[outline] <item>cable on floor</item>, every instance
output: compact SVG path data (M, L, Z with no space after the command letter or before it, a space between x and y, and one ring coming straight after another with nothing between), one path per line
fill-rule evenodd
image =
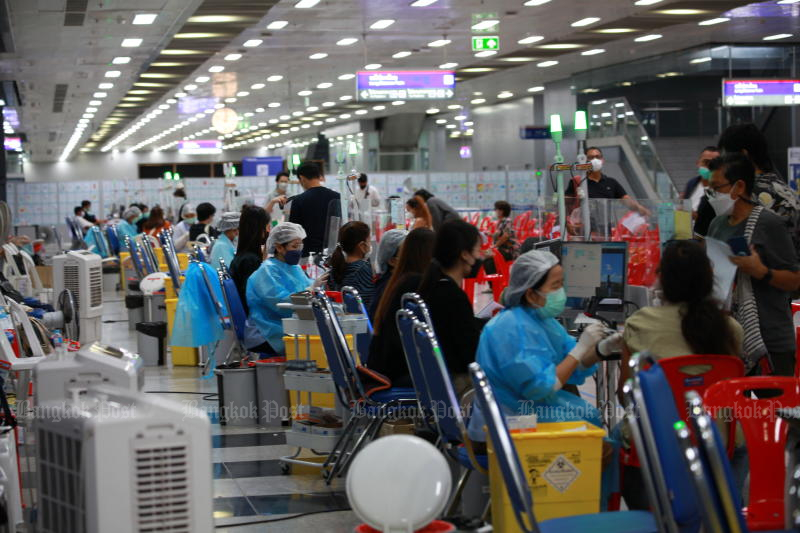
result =
M238 523L232 524L215 526L216 529L227 528L233 528L242 526L253 525L276 522L291 520L308 516L335 512L350 511L353 509L349 508L331 509L297 514L289 516L278 518L269 519Z

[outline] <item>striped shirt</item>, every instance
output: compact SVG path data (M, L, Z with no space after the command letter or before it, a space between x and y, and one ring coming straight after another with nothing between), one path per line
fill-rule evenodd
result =
M333 281L330 283L334 290L341 290L342 287L349 286L355 288L359 293L366 307L369 309L375 289L372 267L368 261L362 259L347 264L344 277L339 285Z

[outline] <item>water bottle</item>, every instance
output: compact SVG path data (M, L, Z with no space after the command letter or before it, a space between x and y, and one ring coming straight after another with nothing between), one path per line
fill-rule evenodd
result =
M60 359L65 357L67 352L66 348L62 334L60 330L56 329L53 333L51 340L54 347L56 357Z

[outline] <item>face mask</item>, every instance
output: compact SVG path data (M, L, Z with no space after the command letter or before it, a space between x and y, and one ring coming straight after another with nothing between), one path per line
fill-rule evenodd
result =
M708 198L709 205L713 208L717 216L728 215L732 211L735 201L729 194L720 194L718 193L713 196Z
M191 225L197 223L197 217L190 217L192 218L188 218L184 219L187 224Z
M135 224L144 219L144 216L142 215L140 215L133 219L131 223L134 224Z
M149 212L146 212L142 214L142 219L146 219L149 218Z
M295 265L299 264L301 258L302 250L287 250L284 256L284 260L287 264L291 265Z
M471 265L471 269L469 273L466 277L469 278L476 278L482 266L482 261L473 257L474 260L475 258L475 262Z
M708 168L704 167L698 167L698 173L702 180L707 182L710 180L711 176L711 172Z
M285 192L287 190L288 186L288 184L283 182L279 182L277 185L277 190L281 192Z
M359 184L360 189L362 190L366 189L367 185L365 184Z
M591 163L593 171L596 172L601 171L603 167L603 159L597 158L591 160Z
M564 311L567 299L567 295L563 287L555 291L545 294L546 301L545 305L537 310L542 318L554 318L560 315Z

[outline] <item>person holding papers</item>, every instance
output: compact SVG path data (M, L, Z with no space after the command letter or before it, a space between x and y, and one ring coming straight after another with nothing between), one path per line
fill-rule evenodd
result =
M792 239L786 226L780 217L750 200L756 178L754 166L745 155L734 153L714 160L709 165L712 175L709 201L717 215L711 223L707 237L729 244L732 248L730 259L738 268L732 295L732 313L744 329L744 347L745 363L749 373L756 374L765 368L762 361L765 357L773 374L791 377L794 373L796 345L791 308L791 293L800 287L800 268Z

